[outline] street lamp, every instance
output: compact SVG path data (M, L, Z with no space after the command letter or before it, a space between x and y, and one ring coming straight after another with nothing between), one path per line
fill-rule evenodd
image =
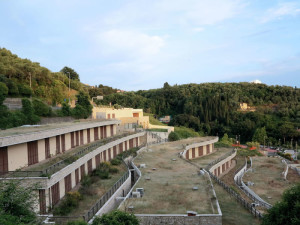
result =
M66 72L69 74L69 105L71 105L70 98L70 72Z

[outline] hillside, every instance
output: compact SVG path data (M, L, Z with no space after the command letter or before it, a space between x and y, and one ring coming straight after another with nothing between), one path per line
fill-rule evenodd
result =
M257 128L266 127L267 133L266 142L275 145L280 141L290 142L292 138L298 138L300 133L295 130L300 126L300 89L286 86L270 86L263 84L245 83L213 83L193 84L177 85L171 86L166 82L163 88L126 93L120 93L109 95L104 98L104 102L110 102L124 106L142 108L147 112L155 114L159 116L172 115L173 120L171 121L170 125L190 127L205 134L222 136L226 133L235 138L238 134L243 142L251 140L254 133ZM246 103L251 107L255 107L256 111L250 112L246 111L240 112L240 103Z
M42 66L37 62L33 62L28 59L23 59L12 53L8 50L4 48L0 48L0 82L5 83L8 88L8 97L34 97L42 99L49 104L55 105L61 103L69 97L69 81L70 81L71 97L74 101L77 92L82 91L89 94L91 98L100 95L115 93L117 90L107 86L102 85L96 86L91 86L81 83L79 75L71 68L65 67L59 72L52 72L48 69ZM69 80L69 74L71 79Z

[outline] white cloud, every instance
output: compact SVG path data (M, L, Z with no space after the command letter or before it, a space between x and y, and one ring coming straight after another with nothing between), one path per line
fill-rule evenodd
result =
M300 4L295 2L288 2L284 3L281 3L277 6L273 8L267 10L266 14L264 16L261 20L262 23L270 22L270 21L282 19L282 17L289 16L295 16L300 15Z
M151 36L144 33L128 30L124 30L114 29L99 33L95 37L96 41L100 46L106 53L111 54L117 53L118 54L124 54L133 57L143 57L150 56L158 54L165 43L164 39L162 37L155 35Z
M195 32L201 32L205 30L203 27L196 27L192 30Z

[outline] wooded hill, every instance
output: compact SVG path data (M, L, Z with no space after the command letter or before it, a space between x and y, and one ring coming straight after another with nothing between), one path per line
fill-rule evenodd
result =
M100 95L115 93L117 90L107 86L102 85L96 86L92 86L86 85L80 82L80 78L76 71L71 68L67 67L62 68L62 70L58 72L52 72L48 69L42 66L37 62L33 62L28 59L23 59L12 53L8 50L4 48L0 48L0 82L5 83L8 88L8 97L28 97L33 96L45 100L49 104L55 105L61 103L69 97L68 89L69 85L69 74L70 76L71 98L75 99L75 94L80 91L87 93L89 93L90 97L94 97Z
M177 85L171 86L166 82L163 88L144 91L111 94L104 97L104 103L110 103L129 107L142 108L147 112L153 113L159 116L172 115L171 125L190 127L203 134L223 136L225 132L232 137L240 136L243 142L251 140L254 133L257 128L266 127L267 132L266 143L274 144L286 142L299 137L299 132L295 129L300 126L300 89L286 86L270 86L263 84L246 83L213 83L193 84ZM240 103L245 103L256 108L256 112L243 112L239 111Z

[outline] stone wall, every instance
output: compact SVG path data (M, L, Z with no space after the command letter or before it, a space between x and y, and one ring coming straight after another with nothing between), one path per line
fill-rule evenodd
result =
M211 214L205 215L206 214L194 216L180 215L173 214L171 215L150 214L144 215L146 214L135 214L137 217L140 223L140 225L156 225L160 224L177 225L222 225L222 215L209 215Z

